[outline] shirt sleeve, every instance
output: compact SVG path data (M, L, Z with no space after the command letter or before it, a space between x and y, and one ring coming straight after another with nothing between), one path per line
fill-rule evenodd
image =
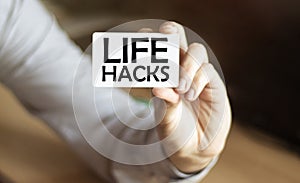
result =
M184 174L179 171L166 159L145 165L128 165L128 162L135 162L144 161L151 158L154 154L145 152L140 157L138 153L120 148L116 143L115 138L129 144L140 145L149 144L158 140L156 131L152 129L146 130L135 130L142 127L146 129L155 122L153 113L144 118L138 118L129 114L128 103L135 113L142 116L149 113L149 107L135 101L120 90L95 88L92 86L91 63L90 56L83 53L58 26L53 16L47 13L43 6L37 0L0 0L0 81L10 89L26 108L30 112L43 120L63 138L87 163L100 176L111 182L164 182L188 180L199 181L203 178L215 163L214 160L207 168L195 175ZM111 154L117 157L124 156L124 162L111 161ZM163 150L157 145L155 151L157 156L163 156ZM121 123L128 120L128 124ZM129 127L130 123L134 125Z

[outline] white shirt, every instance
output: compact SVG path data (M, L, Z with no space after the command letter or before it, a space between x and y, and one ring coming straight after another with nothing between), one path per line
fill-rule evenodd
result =
M87 141L81 133L76 120L84 121L86 125L92 127L88 138L101 139L99 143L105 142L107 138L101 131L105 127L120 139L127 142L137 144L146 144L154 141L157 137L154 130L136 131L122 124L115 115L115 110L121 111L126 111L126 105L121 105L129 100L121 90L113 90L120 104L114 109L109 100L111 89L93 89L91 78L91 61L89 56L85 55L81 51L58 26L53 16L49 15L41 4L35 0L0 0L0 81L8 87L31 113L42 119L62 137L93 169L100 176L110 182L126 182L130 183L139 182L199 182L215 164L216 159L207 167L198 174L190 175L182 173L175 168L168 159L148 165L126 165L109 160L96 151ZM141 104L132 100L136 112L142 113L148 108ZM132 122L141 125L153 123L154 117L150 117L142 122L132 120ZM93 109L93 102L98 107L97 112L101 113L101 119L105 125L99 125L99 118ZM142 158L146 158L154 154L144 154ZM134 157L134 153L127 155L129 159ZM157 149L157 153L163 153L161 149ZM75 71L77 79L73 80ZM130 118L125 112L125 118ZM74 104L75 108L76 119L74 113ZM74 100L72 102L72 91ZM91 133L95 131L100 133Z

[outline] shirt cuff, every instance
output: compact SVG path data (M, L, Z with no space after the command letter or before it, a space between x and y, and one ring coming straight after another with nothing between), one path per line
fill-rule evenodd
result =
M193 182L200 182L210 171L215 165L217 162L219 157L218 156L214 158L213 159L204 169L203 169L199 172L194 174L190 174L184 173L177 169L170 161L169 166L169 167L172 172L173 173L175 178L171 179L170 182L173 183Z

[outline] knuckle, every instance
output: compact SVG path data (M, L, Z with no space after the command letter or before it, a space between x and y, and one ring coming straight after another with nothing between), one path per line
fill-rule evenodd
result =
M202 75L200 69L195 76L193 81L193 85L194 83L195 87L198 87L200 82L202 78L201 79Z
M206 71L212 72L214 70L214 66L210 63L207 63L203 64L203 69Z
M166 24L177 25L178 23L174 21L169 21L165 22Z
M179 31L184 31L184 29L182 25L174 21L169 21L165 23L175 26L181 30Z
M183 66L183 67L185 74L188 74L189 75L193 73L196 69L195 64L194 66L193 61L188 61L184 63Z
M201 52L202 53L206 53L206 49L204 45L200 43L194 42L195 43L191 43L189 47L192 49L196 49L196 50Z
M212 79L216 74L216 72L213 65L209 63L206 63L205 65L204 63L202 67L204 72L209 79Z
M189 49L190 51L190 55L194 58L196 62L203 63L208 63L208 58L207 51L204 45L200 43L193 43L191 45L190 43Z

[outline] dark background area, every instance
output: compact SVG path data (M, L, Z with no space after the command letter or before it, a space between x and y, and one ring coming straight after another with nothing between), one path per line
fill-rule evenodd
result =
M129 0L125 1L117 0L87 0L83 1L65 0L54 0L65 8L71 16L80 17L89 14L106 17L116 17L103 26L105 30L122 23L126 22L122 19L133 20L147 18L173 20L178 22L198 33L210 46L218 58L223 70L231 99L233 111L233 117L239 122L264 131L281 140L285 146L300 153L300 129L299 110L300 101L299 92L300 76L299 72L300 12L300 0L246 0L190 1L174 0L170 1L148 0ZM76 42L84 49L90 44L90 36L93 31L100 31L95 29L75 38Z

